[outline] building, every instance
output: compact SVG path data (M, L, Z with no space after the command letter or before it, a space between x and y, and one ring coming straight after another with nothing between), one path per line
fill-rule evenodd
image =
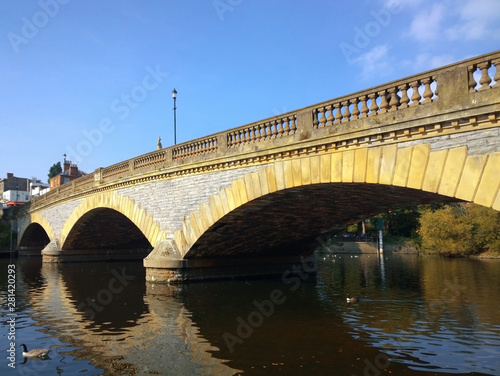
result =
M31 196L38 196L42 195L46 193L50 190L49 185L40 181L33 177L30 183L30 188Z
M30 201L30 180L26 178L15 177L13 173L7 173L7 178L0 180L0 205L4 208L23 204Z
M53 177L49 180L50 190L54 189L79 177L80 177L86 174L79 170L76 164L72 164L71 161L64 159L63 166L63 171L59 174Z

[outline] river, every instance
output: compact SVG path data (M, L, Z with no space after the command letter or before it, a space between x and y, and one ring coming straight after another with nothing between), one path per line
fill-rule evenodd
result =
M285 274L280 278L260 280L222 281L171 286L149 285L145 283L145 273L141 262L44 264L38 259L0 260L1 325L0 338L2 353L0 375L345 375L500 375L500 260L449 259L411 255L347 255L317 254L317 278ZM45 360L23 359L19 346L22 342L30 348L51 348L50 358ZM16 278L16 290L9 293L9 275ZM346 293L361 299L347 304ZM15 348L15 359L9 358L11 341ZM9 312L9 297L11 304L15 299L15 309Z

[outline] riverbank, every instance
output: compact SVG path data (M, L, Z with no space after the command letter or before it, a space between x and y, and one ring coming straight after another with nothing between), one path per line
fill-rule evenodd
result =
M369 254L378 253L378 242L374 242L364 241L362 242L349 241L345 242L330 244L326 247L328 252L328 253L345 254ZM385 243L383 249L384 252L395 253L411 253L415 254L418 253L418 249L414 246L410 244L402 243Z
M324 249L329 253L342 254L374 254L378 253L378 243L365 241L363 242L348 241L340 243L330 244ZM405 254L418 254L424 256L446 256L430 253L420 252L417 246L410 241L406 242L391 243L384 243L384 253ZM484 259L500 259L500 254L488 252L472 255L455 255L452 257L459 258Z

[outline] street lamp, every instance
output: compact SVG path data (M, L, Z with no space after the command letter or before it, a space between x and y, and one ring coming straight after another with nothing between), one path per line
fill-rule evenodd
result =
M174 115L174 146L176 143L176 104L177 92L174 87L172 92L172 96L174 101L174 109L173 107Z

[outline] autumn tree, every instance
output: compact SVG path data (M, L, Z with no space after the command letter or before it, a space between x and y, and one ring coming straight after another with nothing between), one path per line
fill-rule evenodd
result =
M420 226L418 230L421 243L421 248L424 252L441 254L449 256L458 255L468 255L486 252L500 253L500 212L492 209L473 204L452 204L441 207L436 210L429 208L423 209L420 219Z

